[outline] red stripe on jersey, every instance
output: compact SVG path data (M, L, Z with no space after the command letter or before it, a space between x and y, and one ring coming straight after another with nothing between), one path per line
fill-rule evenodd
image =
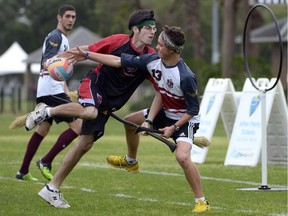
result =
M183 96L179 96L171 92L164 88L160 87L159 86L159 91L163 93L161 94L165 94L170 95L170 96L175 98L184 100L184 97Z
M187 106L184 101L183 99L177 99L173 97L171 97L166 94L164 94L160 92L161 94L162 101L163 105L166 109L183 110L187 110Z

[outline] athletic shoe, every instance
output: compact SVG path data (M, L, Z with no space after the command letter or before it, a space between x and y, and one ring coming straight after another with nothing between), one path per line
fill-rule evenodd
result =
M51 180L53 177L52 173L51 175L51 171L52 169L51 164L45 163L44 164L41 160L41 158L37 160L36 163L37 166L40 170L42 174L47 180Z
M107 159L108 164L116 168L119 168L127 170L129 172L133 173L137 173L139 170L139 165L138 161L136 164L128 164L128 163L125 158L125 156L109 156L105 159Z
M46 119L45 108L48 107L45 103L40 103L35 107L34 111L30 112L27 116L26 118L25 127L27 131L31 130L41 123L43 121Z
M208 202L209 201L204 201L200 200L199 202L195 204L195 208L191 211L197 213L198 213L210 211L210 206Z
M35 182L39 181L38 180L38 179L33 177L30 173L24 174L22 174L19 170L16 174L16 178L20 180Z
M58 191L51 190L48 186L49 185L45 185L45 186L42 190L38 192L38 195L48 203L53 206L57 208L69 208L70 206L64 198L62 194Z

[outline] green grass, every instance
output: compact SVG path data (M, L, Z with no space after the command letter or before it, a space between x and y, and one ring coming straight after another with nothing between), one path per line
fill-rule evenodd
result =
M15 130L9 130L8 126L15 117L11 114L0 115L0 155L0 196L0 215L68 215L133 216L185 216L191 215L194 199L193 195L174 156L165 145L149 137L142 137L138 158L141 162L141 172L135 175L106 166L105 158L108 154L126 154L126 147L123 126L119 123L112 119L107 124L105 136L94 144L93 148L86 154L64 182L61 191L72 208L66 209L57 209L48 205L38 197L37 193L47 181L42 176L35 165L35 161L46 153L53 144L60 132L67 126L63 124L53 126L48 137L44 140L31 164L30 172L41 181L36 183L17 181L15 175L21 164L28 141L33 132L26 132L24 128ZM232 216L237 215L282 216L287 215L287 191L275 192L266 192L244 191L236 190L242 188L258 188L261 184L261 164L255 167L227 166L223 165L228 146L228 142L221 122L219 122L204 164L198 164L206 197L211 202L212 212L203 215L226 215ZM282 186L287 186L287 166L272 166L268 165L268 183L273 189ZM63 156L68 151L69 147L55 158L52 171L55 172Z

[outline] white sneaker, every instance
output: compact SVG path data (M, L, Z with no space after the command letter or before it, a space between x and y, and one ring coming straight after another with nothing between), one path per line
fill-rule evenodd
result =
M70 206L64 198L62 194L58 191L51 190L48 186L49 185L45 185L45 187L40 191L39 191L38 195L42 198L48 203L53 206L57 208L69 208Z
M35 107L34 111L31 112L27 115L25 123L25 127L27 131L31 130L37 126L39 124L46 119L46 117L45 108L48 107L45 103L40 103Z

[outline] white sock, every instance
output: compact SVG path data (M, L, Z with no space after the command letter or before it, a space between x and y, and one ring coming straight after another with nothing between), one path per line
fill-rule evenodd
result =
M201 197L199 198L195 198L195 203L198 203L201 199L204 203L206 201L205 197Z
M46 116L51 117L50 112L51 107L49 107L45 108L45 110Z
M137 160L129 157L127 154L125 157L126 162L131 165L138 163L137 162Z

